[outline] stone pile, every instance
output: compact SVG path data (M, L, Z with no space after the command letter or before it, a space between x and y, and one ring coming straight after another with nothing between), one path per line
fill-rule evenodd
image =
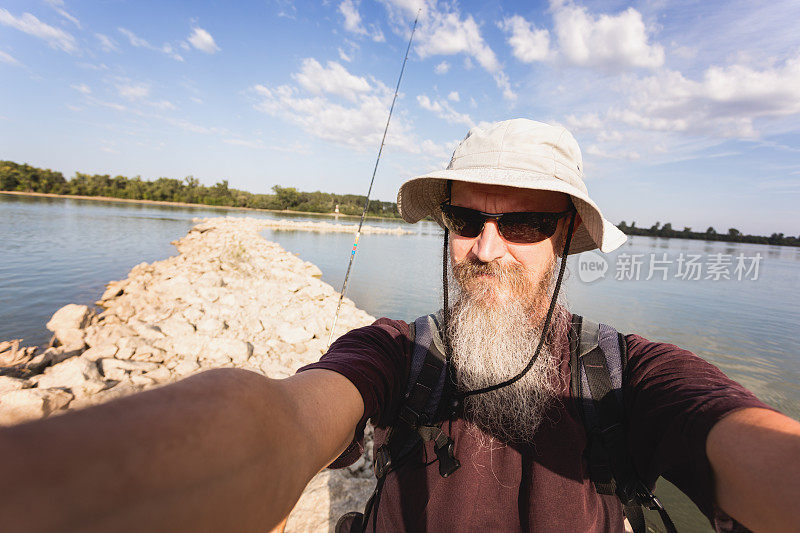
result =
M53 340L47 347L20 347L18 340L0 344L0 424L12 424L94 404L184 378L207 368L240 367L275 378L291 376L299 367L319 359L326 347L339 294L329 285L320 280L321 270L258 235L272 220L227 217L201 220L186 236L175 242L179 254L166 260L134 266L126 280L111 282L98 302L100 313L84 305L69 304L56 312L46 326L53 332ZM364 457L347 470L323 472L313 479L288 521L287 531L330 530L339 514L362 507L374 484L370 461ZM334 337L352 329L371 323L375 319L344 298Z

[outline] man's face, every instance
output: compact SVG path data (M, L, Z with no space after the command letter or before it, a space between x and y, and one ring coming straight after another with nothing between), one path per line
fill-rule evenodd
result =
M451 251L454 266L466 261L474 263L493 263L499 267L527 272L533 285L538 285L551 273L555 258L561 249L568 219L563 217L559 222L557 231L553 236L538 243L520 244L509 242L502 237L495 221L487 222L481 234L474 238L463 237L450 233ZM568 196L558 192L529 190L511 187L454 182L452 186L451 204L491 213L518 212L560 212L569 208ZM468 283L481 285L485 295L498 302L502 302L514 296L512 287L503 284L500 276L482 275L472 279ZM474 290L480 287L461 287L466 290Z
M449 326L456 380L463 390L475 390L502 382L516 375L528 364L542 336L542 324L549 306L557 253L561 248L567 220L562 219L552 237L537 243L517 244L506 241L500 234L494 221L487 222L481 234L474 238L451 235L451 251L454 275L459 287L458 297L452 308ZM560 389L558 359L559 345L566 322L565 310L558 306L536 363L524 377L512 385L487 393L468 397L464 405L467 417L490 436L508 440L531 441L548 405L557 397ZM561 212L568 209L568 198L560 193L534 191L507 187L457 183L453 184L451 202L455 205L492 213L531 211Z

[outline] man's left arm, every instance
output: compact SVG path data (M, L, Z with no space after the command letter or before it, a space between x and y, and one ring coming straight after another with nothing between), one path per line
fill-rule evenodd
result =
M724 417L711 428L706 443L706 451L714 476L715 498L719 507L742 524L755 531L800 531L800 423L782 414L767 409L745 408L734 412Z

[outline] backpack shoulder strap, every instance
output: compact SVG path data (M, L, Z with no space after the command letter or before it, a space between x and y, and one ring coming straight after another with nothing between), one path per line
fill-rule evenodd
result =
M421 441L434 441L441 476L447 477L461 465L454 457L453 442L441 429L441 421L437 419L443 398L447 374L447 364L440 332L441 324L441 314L420 316L415 320L411 331L412 341L412 350L409 374L404 397L399 410L398 417L388 433L386 443L376 451L374 463L377 478L382 478L393 468L397 467Z
M372 514L377 515L382 490L387 474L399 467L402 463L421 442L433 441L439 464L439 474L446 478L461 466L455 457L453 440L441 430L441 423L436 420L443 399L448 367L440 332L442 322L441 313L420 316L410 326L412 349L408 380L398 416L394 424L388 429L386 439L383 445L374 450L373 466L377 480L377 484L362 513L349 513L340 518L336 526L336 532L364 532Z
M595 323L574 314L570 334L571 364L571 386L572 396L579 404L587 436L586 456L590 478L599 494L616 494L623 504L624 510L635 533L647 531L641 505L659 511L668 531L674 531L672 523L658 500L639 478L627 446L626 432L622 392L623 388L623 375L627 362L627 347L624 336L608 325Z

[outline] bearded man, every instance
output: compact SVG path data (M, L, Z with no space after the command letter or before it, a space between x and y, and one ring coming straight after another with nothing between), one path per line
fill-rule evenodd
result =
M429 441L399 465L381 458L383 448L392 453L384 428L397 428L409 418L402 415L413 394L410 372L414 344L409 323L386 319L342 336L317 363L304 367L300 373L332 371L346 378L357 390L364 406L351 447L332 466L343 466L358 458L358 442L368 418L376 424L378 490L363 519L341 524L341 530L416 531L620 531L623 526L622 505L614 494L598 494L587 471L587 437L578 398L571 396L570 331L574 317L557 301L566 255L598 248L607 253L624 243L625 235L604 218L583 184L580 149L566 129L518 118L471 131L454 152L449 168L407 181L398 192L398 206L405 221L415 222L429 215L445 229L444 301L441 335L450 369L443 396L456 399L435 446ZM624 336L627 359L621 392L624 408L622 453L628 455L646 492L662 474L686 492L719 530L736 528L734 517L754 528L767 524L748 512L755 492L749 482L734 488L734 478L753 478L755 463L743 466L730 454L746 433L766 444L772 423L784 419L712 365L673 345L651 342L637 335ZM447 249L457 293L453 307L448 306ZM442 472L437 464L457 458L461 467ZM793 454L782 458L797 463L800 450L795 439ZM445 439L452 443L453 457L443 453ZM799 427L792 421L795 438Z
M572 387L575 317L557 300L567 255L597 248L608 253L623 243L626 237L604 218L583 184L580 150L565 129L518 118L469 132L447 169L408 181L400 190L397 206L409 223L430 216L444 227L444 303L440 330L426 332L441 340L445 354L443 398L455 398L440 425L428 429L432 441L414 449L406 461L386 469L365 526L371 531L620 531L623 526L622 505L614 494L600 494L591 477L586 455L588 437ZM378 456L419 386L407 394L412 369L413 353L424 333L402 321L384 319L339 337L320 361L281 381L231 368L205 372L172 385L58 417L0 430L0 456L6 459L0 479L0 509L4 531L266 531L286 517L309 480L324 466L344 466L358 457L366 421L375 423ZM689 495L719 530L736 528L738 522L756 531L797 531L800 519L800 423L772 410L713 366L686 350L633 335L619 336L626 359L619 389L624 420L612 427L646 492L662 474ZM455 281L453 306L450 302L448 265Z

